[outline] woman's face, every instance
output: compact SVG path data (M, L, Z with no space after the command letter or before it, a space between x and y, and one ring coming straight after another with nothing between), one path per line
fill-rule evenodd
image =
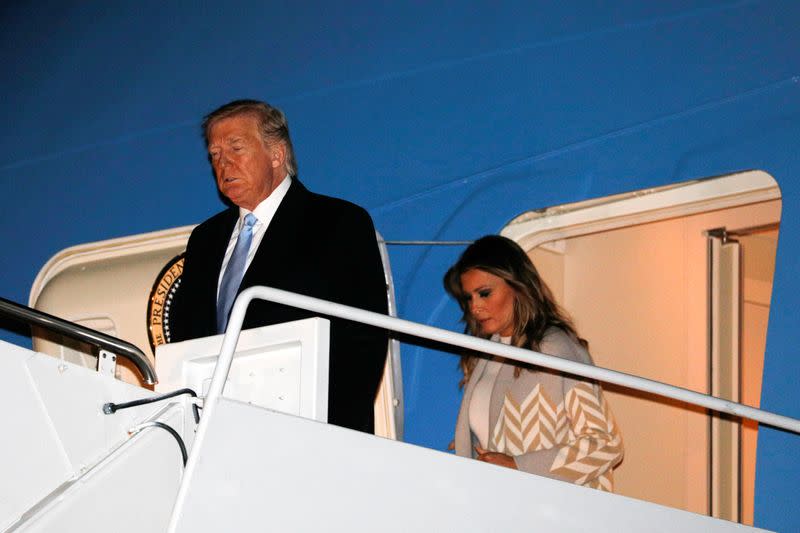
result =
M468 311L478 324L482 334L489 336L496 333L505 337L511 336L514 330L514 290L502 278L479 269L470 269L460 276L460 281L462 290L466 296Z

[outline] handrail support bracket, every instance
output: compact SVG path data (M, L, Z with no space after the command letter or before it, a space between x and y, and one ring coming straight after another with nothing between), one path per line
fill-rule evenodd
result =
M116 374L117 358L115 354L104 349L100 349L97 360L97 369L98 373L114 378Z

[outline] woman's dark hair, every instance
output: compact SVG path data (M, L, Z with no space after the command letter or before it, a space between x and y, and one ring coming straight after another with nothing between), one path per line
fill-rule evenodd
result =
M588 343L579 337L569 317L556 302L549 288L542 279L525 251L514 241L498 235L489 235L480 238L468 247L444 276L444 288L459 303L466 332L475 336L489 337L480 333L480 328L469 310L469 303L461 285L461 276L469 270L477 269L502 278L514 291L513 330L511 341L513 346L526 347L537 351L548 328L555 327L564 331L588 348ZM464 371L464 383L468 380L476 361L476 355L462 356L461 366ZM516 367L515 376L519 375L520 367Z

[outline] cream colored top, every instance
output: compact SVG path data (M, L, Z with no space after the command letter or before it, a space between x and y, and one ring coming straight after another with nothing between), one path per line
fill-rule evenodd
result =
M475 387L469 407L469 419L470 429L478 440L481 447L487 450L489 439L489 424L490 402L493 389L498 374L502 366L502 362L491 360L487 362L485 369ZM501 343L509 345L512 337L501 337L494 335L491 340L503 342Z
M519 470L608 491L613 490L613 468L621 461L624 452L621 435L600 387L596 382L528 365L516 376L514 361L500 362L501 367L492 386L488 412L488 445L485 449L511 456ZM477 457L475 447L479 442L470 426L472 400L476 385L485 373L488 359L478 360L465 387L456 427L454 443L456 454L462 457ZM559 328L550 327L539 344L539 352L591 364L591 356L577 339ZM487 414L484 409L481 419L484 426Z

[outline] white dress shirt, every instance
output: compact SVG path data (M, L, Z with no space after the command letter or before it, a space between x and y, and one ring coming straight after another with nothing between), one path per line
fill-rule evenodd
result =
M292 182L291 177L287 175L278 186L269 196L256 206L252 212L257 219L253 229L252 238L245 265L245 273L249 267L269 225L288 190ZM219 288L224 274L232 255L240 232L243 226L245 216L252 211L239 207L239 218L233 229L223 261L218 279L217 299L219 295Z

